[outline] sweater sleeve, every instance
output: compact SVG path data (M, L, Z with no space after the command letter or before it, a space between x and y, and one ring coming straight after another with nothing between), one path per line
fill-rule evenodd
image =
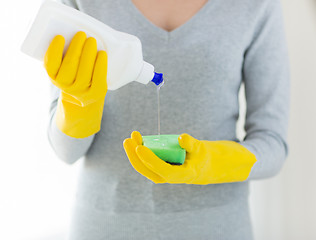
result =
M247 106L246 120L245 123L246 136L242 144L256 156L257 160L249 176L249 179L260 179L274 176L279 172L286 158L288 152L287 137L287 132L289 113L290 82L288 56L283 24L283 18L281 5L279 0L269 0L267 6L264 16L258 24L256 32L252 42L245 53L243 71L243 79L245 86L245 91Z
M56 154L60 159L69 164L71 164L75 162L82 157L83 157L90 147L93 141L95 135L92 135L86 138L79 139L68 136L59 130L55 120L55 116L58 98L59 98L60 90L51 83L50 82L51 97L50 116L50 120L48 126L48 131L47 131L49 143ZM60 0L58 1L77 9L77 3L73 0Z

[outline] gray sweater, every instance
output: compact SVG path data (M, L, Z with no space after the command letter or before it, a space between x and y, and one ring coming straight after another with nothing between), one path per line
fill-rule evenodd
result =
M256 155L257 160L248 179L259 179L273 176L280 170L287 154L287 145L286 141L289 106L289 75L287 51L284 34L282 14L279 0L211 0L193 17L183 25L171 32L164 31L151 23L140 13L130 0L64 0L64 3L80 10L100 20L117 30L136 35L142 41L144 59L154 65L156 71L164 73L166 81L160 92L161 118L161 134L179 134L186 132L200 140L229 140L238 141ZM214 240L247 240L252 239L252 233L248 205L248 181L235 183L206 185L166 184L155 184L134 170L125 154L122 144L124 139L129 137L132 130L138 130L143 135L157 134L157 96L155 84L144 85L137 83L131 83L115 91L108 91L105 101L101 130L93 136L83 139L75 139L65 135L57 128L54 120L57 100L59 93L58 89L52 86L51 120L48 129L48 136L52 147L62 160L70 164L83 157L75 203L69 236L69 240L133 239L168 240L203 239ZM236 123L239 112L238 93L242 82L244 81L247 101L246 138L239 141L236 137Z

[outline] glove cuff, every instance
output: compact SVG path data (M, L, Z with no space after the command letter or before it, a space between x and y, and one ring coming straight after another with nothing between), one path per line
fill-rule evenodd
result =
M57 106L56 115L56 122L57 126L62 132L71 137L78 138L85 138L92 135L96 133L100 130L104 104L104 100L92 103L87 106L83 107L65 101L61 98L59 98Z

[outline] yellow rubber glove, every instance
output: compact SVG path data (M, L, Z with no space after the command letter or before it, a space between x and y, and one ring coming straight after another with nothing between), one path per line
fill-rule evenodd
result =
M133 167L140 173L151 180L156 183L166 183L181 184L181 183L202 185L223 183L245 181L248 177L253 166L256 161L256 156L240 144L232 141L200 141L185 133L179 136L179 143L182 148L186 149L186 158L183 165L171 165L160 159L149 149L142 145L142 138L139 132L134 131L131 135L131 138L125 139L123 144L127 155Z
M58 100L56 115L56 122L59 129L67 135L76 138L84 138L94 134L100 130L102 116L105 96L107 92L107 84L106 80L107 74L107 55L105 51L97 51L97 44L95 39L91 37L87 38L85 32L77 32L70 44L64 57L63 53L65 42L64 37L60 35L55 36L50 45L46 53L44 61L44 65L49 76L53 84L61 90L61 94Z

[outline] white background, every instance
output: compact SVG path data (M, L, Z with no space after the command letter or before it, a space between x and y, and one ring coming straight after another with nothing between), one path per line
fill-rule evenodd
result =
M48 79L41 63L35 61L19 52L19 48L26 33L27 27L39 6L41 0L26 1L19 0L2 3L0 10L0 70L1 81L0 104L0 218L0 239L11 240L64 240L73 198L77 171L80 166L80 162L70 167L57 159L51 149L47 139L46 131L48 120L49 98ZM284 167L278 176L267 180L251 182L251 206L254 231L256 240L266 239L275 240L293 240L300 239L309 240L316 239L316 93L316 1L310 0L282 0L290 56L292 80L291 95L291 111L289 135L290 154ZM243 134L240 128L238 134ZM245 112L242 106L241 113ZM241 101L244 102L241 94Z

